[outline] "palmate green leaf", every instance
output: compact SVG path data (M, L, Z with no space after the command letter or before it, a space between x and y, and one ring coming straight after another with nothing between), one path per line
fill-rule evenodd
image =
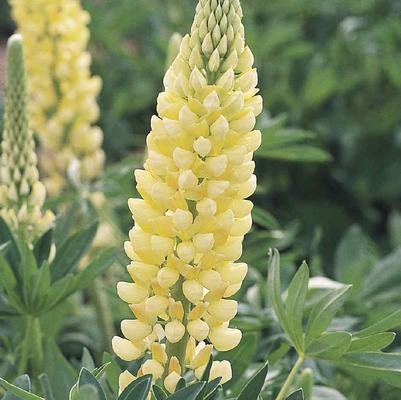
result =
M168 400L195 400L197 397L202 391L206 384L205 382L199 382L194 384L193 384L177 391L175 393L168 397Z
M51 265L50 269L52 273L52 283L62 278L72 271L78 264L81 259L89 249L97 230L98 224L95 223L88 227L74 234L65 241L57 251L55 258Z
M373 380L381 380L399 388L401 388L401 354L377 352L353 352L344 355L337 363L346 369L351 373L366 379Z
M16 395L19 400L46 400L21 388L8 382L2 378L0 378L0 384L3 388L7 390L13 394Z
M304 400L303 390L301 389L299 389L289 395L286 399L287 400Z
M306 352L307 356L323 358L328 359L336 359L340 357L349 349L351 342L352 335L347 332L327 332L329 333L324 333L310 344L307 348Z
M117 400L146 400L151 388L152 380L152 375L145 375L130 383L119 396Z
M237 400L257 400L259 395L263 388L266 378L268 370L268 362L266 362L264 366L259 370L255 374L247 383L237 398Z
M307 347L327 329L336 313L341 307L345 301L345 297L352 285L344 285L344 287L337 289L331 291L315 304L309 316L306 329L305 342L305 346Z
M286 302L286 319L293 343L298 353L302 353L304 349L303 327L302 325L305 302L308 290L309 272L308 265L304 262L298 270L292 280L289 286Z
M401 326L401 310L398 310L386 316L382 319L372 325L353 334L354 337L360 338L370 336L375 334L384 332L391 329Z
M348 352L375 351L379 351L389 346L394 340L397 335L393 332L383 332L368 336L360 337L362 338L353 337L352 341L348 350Z
M235 348L227 352L217 354L216 358L219 360L226 360L230 361L232 368L232 379L224 385L225 388L229 388L236 384L240 378L241 378L254 357L257 347L257 342L258 342L256 333L245 333L239 345ZM201 379L206 381L209 379Z

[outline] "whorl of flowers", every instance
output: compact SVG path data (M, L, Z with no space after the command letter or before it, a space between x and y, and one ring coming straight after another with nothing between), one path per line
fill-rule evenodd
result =
M41 141L40 168L45 176L44 181L50 196L58 195L68 184L68 178L88 182L100 174L102 170L105 156L101 148L103 137L101 130L92 124L98 119L99 111L96 98L102 84L98 77L92 77L90 72L91 56L86 50L89 37L87 25L89 21L89 14L81 8L79 0L10 0L12 11L20 32L24 38L27 68L29 75L29 92L31 101L32 121L33 129Z
M261 141L261 133L254 130L255 118L262 111L262 99L257 94L257 73L253 66L254 59L251 51L245 44L242 12L239 0L200 0L190 35L184 36L179 54L166 74L164 81L165 90L158 98L157 115L152 118L151 131L147 138L148 156L143 170L135 170L138 191L143 199L130 199L129 204L135 223L124 249L132 261L127 269L134 283L119 282L117 289L120 297L129 304L135 318L122 321L121 330L125 338L115 337L113 341L114 350L120 358L129 361L142 357L149 350L152 356L142 364L137 376L152 373L154 380L162 379L166 390L173 392L185 368L192 369L197 379L201 377L213 349L226 352L238 345L241 339L241 330L229 327L229 322L237 314L237 302L229 298L238 291L247 272L247 265L236 261L241 257L243 236L250 230L252 201L246 200L256 189L253 156ZM223 384L232 377L229 361L217 361L213 364L210 378L222 377ZM126 370L120 377L120 390L136 377Z
M8 41L7 50L5 108L3 133L1 146L0 171L0 214L16 234L22 235L30 244L48 228L54 217L49 210L43 214L41 210L45 200L46 192L44 185L40 182L37 167L37 160L32 130L30 128L27 107L26 80L21 36L14 35Z

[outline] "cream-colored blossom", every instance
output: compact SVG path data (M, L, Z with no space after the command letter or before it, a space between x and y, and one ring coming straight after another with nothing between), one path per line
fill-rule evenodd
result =
M27 105L26 82L26 76L23 55L23 47L21 35L14 35L8 40L7 51L7 58L5 86L6 90L3 134L2 136L0 166L0 214L16 234L21 235L26 242L31 243L49 228L54 218L51 211L41 212L46 196L46 190L44 186L39 180L39 175L37 167L37 157L35 151L35 145L31 128Z
M252 203L245 199L252 195L256 187L254 172L253 152L260 146L261 133L254 129L256 117L262 111L262 99L257 94L257 74L253 66L253 54L246 45L239 0L199 0L191 33L183 38L179 53L164 77L165 91L158 96L157 115L151 119L151 131L147 138L148 157L142 170L135 171L137 187L142 199L130 199L129 206L135 222L125 246L126 255L133 261L127 269L135 283L119 283L118 291L121 298L129 303L135 317L147 327L159 324L164 333L157 338L152 333L146 338L149 350L152 342L161 341L165 345L168 359L180 363L180 370L168 369L166 363L153 359L146 362L146 370L156 378L162 375L166 391L173 392L185 368L191 368L198 379L202 376L213 349L226 352L237 346L241 339L241 331L228 325L237 312L237 301L227 299L239 290L247 271L247 265L238 261L242 253L243 236L250 230ZM214 362L210 378L221 377L224 383L231 378L231 368L228 361ZM139 358L139 354L132 354L131 359ZM131 333L126 331L128 340Z
M87 27L89 20L89 14L81 8L79 0L10 0L13 16L20 32L24 38L26 62L29 75L29 88L32 117L32 126L40 141L40 168L45 178L44 182L50 196L57 195L65 189L69 180L76 183L77 181L88 182L99 175L102 170L105 156L101 148L103 136L102 131L92 124L98 119L99 111L96 98L101 86L100 78L91 76L90 70L91 56L86 50L90 32Z

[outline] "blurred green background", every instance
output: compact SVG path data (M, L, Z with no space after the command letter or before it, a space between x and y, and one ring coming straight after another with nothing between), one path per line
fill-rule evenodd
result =
M282 227L290 226L297 234L291 245L297 248L296 256L309 258L318 250L327 274L331 275L333 253L339 239L351 224L360 225L379 245L384 253L391 245L387 229L401 203L401 1L395 0L242 0L248 41L255 54L266 111L265 120L259 123L267 139L284 128L284 136L293 134L313 141L313 146L295 143L287 149L284 157L279 151L266 158L262 151L257 161L258 192L255 196L255 203L276 217ZM189 29L196 0L84 0L83 5L91 14L91 50L94 59L93 71L104 79L100 100L102 113L100 123L105 133L105 148L110 165L143 148L151 116L154 112L157 94L161 91L168 40L173 32L186 33ZM9 19L7 1L0 0L0 44L14 27ZM317 146L332 155L329 162Z

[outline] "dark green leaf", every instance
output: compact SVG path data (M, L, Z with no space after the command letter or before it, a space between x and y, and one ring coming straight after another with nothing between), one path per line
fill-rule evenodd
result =
M256 333L245 333L239 345L235 348L227 352L217 354L217 360L227 360L231 363L232 371L232 379L226 383L225 382L224 388L229 388L233 385L238 382L245 372L247 368L253 359L257 348L257 337ZM204 380L208 379L201 379Z
M41 385L42 391L44 394L46 400L56 400L53 393L48 375L46 374L42 374L39 376L39 380Z
M197 397L204 387L205 386L205 382L199 382L186 387L182 389L177 391L172 395L168 397L168 400L193 400Z
M34 250L34 255L37 262L37 265L40 267L43 263L49 259L50 252L53 240L53 232L52 230L48 230L37 242L35 245Z
M0 385L13 394L16 395L19 400L45 400L43 398L31 393L12 384L1 378L0 379Z
M268 270L268 290L269 298L274 310L277 317L283 329L287 332L289 331L288 326L286 320L286 315L283 301L281 295L280 268L280 256L278 251L275 249L271 251Z
M95 363L89 351L85 346L83 349L81 361L81 368L85 368L90 371L94 370L95 368Z
M53 391L56 395L57 399L62 398L67 398L71 387L75 384L78 377L73 367L66 360L54 340L55 339L49 337L45 340L44 351L44 371L48 376L52 386Z
M220 383L221 379L220 377L218 378L216 378L206 384L205 389L205 396L204 394L205 399L212 396L219 387L221 387ZM196 398L200 400L204 398L202 397L200 397Z
M84 385L90 385L96 388L97 394L97 398L100 400L106 400L106 397L103 390L101 386L95 377L90 371L85 368L82 368L79 375L78 384L78 394Z
M275 218L275 217L265 210L259 207L255 206L254 207L252 211L253 222L262 227L266 229L272 230L276 230L280 229L280 226L278 222Z
M265 149L262 151L258 151L256 154L257 157L281 160L293 162L327 162L332 160L331 155L325 151L319 148L307 145L293 145L282 148Z
M155 396L156 400L163 400L167 399L167 395L164 390L160 387L156 385L153 385L153 388L152 388L154 396Z
M259 395L261 392L265 382L268 370L268 362L258 371L256 373L247 383L243 389L238 396L237 400L257 400Z
M56 281L64 277L74 269L90 247L96 233L98 224L94 223L88 228L80 231L74 234L66 240L64 244L58 249L57 248L56 256L50 267L52 279L52 282Z
M17 377L13 383L13 385L28 392L31 392L31 384L30 379L28 375L23 375L18 377ZM10 391L7 391L5 395L2 399L3 400L20 400L20 397Z
M289 286L286 302L286 319L290 336L298 353L302 353L304 349L303 327L302 325L305 302L308 290L309 274L309 269L306 263L304 262L296 273Z
M109 363L108 367L107 368L107 375L106 373L107 382L110 386L114 393L118 393L118 380L119 376L122 372L121 368L116 361L115 357L110 354L106 352L105 352L102 359L103 363Z
M94 279L106 271L113 263L116 259L119 252L113 248L109 248L102 251L80 272L75 276L75 280L74 291L82 290L92 283Z
M130 383L124 390L118 398L118 400L146 400L147 397L151 388L152 380L152 375L145 375Z
M19 264L20 260L20 256L17 244L14 237L5 221L0 216L0 244L9 243L10 248L7 254L7 259L10 264L14 269L14 274L18 279L19 275L17 268Z
M287 400L304 400L303 390L301 389L299 389L289 395L286 399Z

